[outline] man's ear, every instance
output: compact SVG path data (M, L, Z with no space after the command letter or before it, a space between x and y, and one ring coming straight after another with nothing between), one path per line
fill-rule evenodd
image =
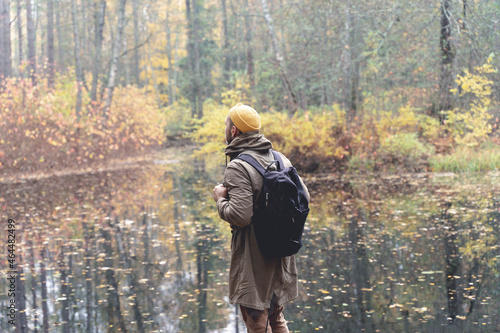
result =
M234 137L238 134L239 130L236 128L237 127L233 125L231 128L231 133L232 137Z

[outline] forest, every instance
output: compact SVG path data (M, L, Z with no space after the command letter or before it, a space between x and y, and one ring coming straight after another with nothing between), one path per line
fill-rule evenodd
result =
M0 103L2 118L0 140L1 168L4 173L43 170L58 166L89 165L181 141L202 142L202 151L220 154L223 144L218 125L209 121L222 119L232 105L242 101L252 105L267 118L263 130L276 146L300 162L298 167L305 171L374 172L401 169L408 171L467 171L496 170L500 167L499 133L499 89L500 7L496 1L422 0L403 3L396 1L352 1L220 0L152 1L2 0L0 4L0 72L1 82Z
M0 218L17 241L0 259L0 272L6 276L11 263L16 269L15 297L8 296L9 280L0 280L0 307L16 302L15 326L0 316L0 332L237 332L245 330L238 308L228 303L227 294L231 232L227 224L219 219L211 195L212 186L221 182L225 164L224 122L230 108L240 102L253 106L261 115L263 134L293 162L311 192L311 209L304 236L304 246L297 256L299 297L284 310L291 332L492 332L500 330L500 84L500 2L495 0L370 0L0 0Z

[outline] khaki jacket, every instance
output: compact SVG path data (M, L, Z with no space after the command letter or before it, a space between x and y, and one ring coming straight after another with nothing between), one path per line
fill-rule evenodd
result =
M224 175L224 185L228 190L228 199L222 198L218 200L217 205L219 216L230 224L232 230L230 270L229 275L229 299L231 304L237 304L259 310L268 309L274 293L279 306L296 298L298 294L297 270L294 256L272 259L266 259L261 253L250 222L253 214L253 206L257 199L263 184L263 178L251 165L244 161L234 158L243 152L251 155L264 166L270 164L274 159L270 150L273 144L257 131L250 131L237 136L226 148L226 154L230 159ZM292 166L289 160L282 155L284 167ZM308 199L309 195L306 187L304 186Z

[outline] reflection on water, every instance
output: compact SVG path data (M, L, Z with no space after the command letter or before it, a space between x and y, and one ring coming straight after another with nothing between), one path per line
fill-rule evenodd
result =
M244 332L244 325L227 299L230 229L217 215L211 195L212 186L220 181L222 170L215 177L205 173L201 165L158 163L139 168L0 184L2 222L13 217L17 222L16 236L18 273L16 303L20 309L16 316L19 325L27 324L29 332L47 327L50 332ZM500 330L500 249L499 245L500 193L497 178L491 175L491 181L465 182L455 176L441 182L435 179L354 179L350 182L334 182L309 178L308 184L313 198L304 247L299 253L299 298L285 307L290 331L301 332L323 331L328 332L492 332ZM4 310L11 298L7 296L8 280L1 279L0 302ZM7 270L6 254L0 259L3 277ZM13 328L2 318L0 326L2 332Z

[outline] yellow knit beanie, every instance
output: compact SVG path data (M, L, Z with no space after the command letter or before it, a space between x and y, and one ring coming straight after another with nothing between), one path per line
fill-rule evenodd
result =
M243 104L239 103L230 109L229 114L230 118L238 130L244 133L250 131L259 130L261 127L261 122L259 114L251 107Z

